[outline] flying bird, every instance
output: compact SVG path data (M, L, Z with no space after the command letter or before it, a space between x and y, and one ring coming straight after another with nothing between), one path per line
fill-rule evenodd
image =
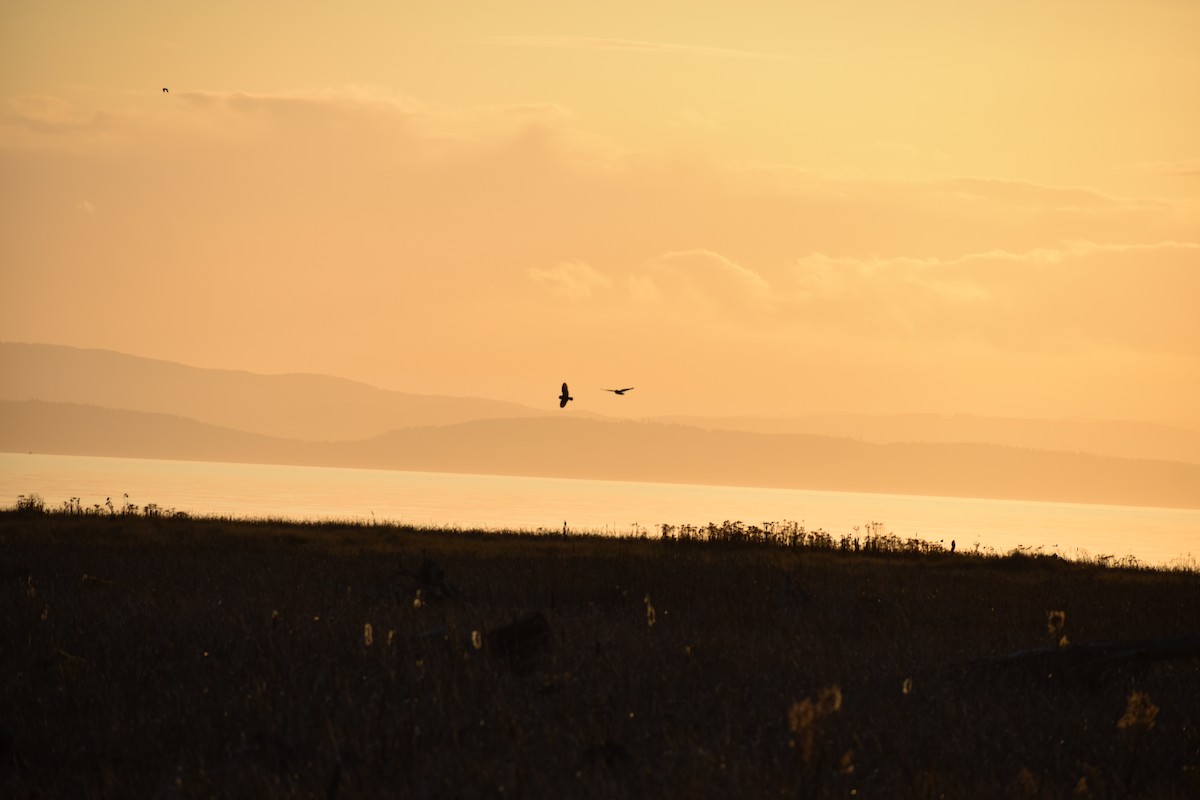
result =
M162 90L163 93L169 93L169 89L166 87L165 86Z
M561 408L565 407L568 402L575 399L569 395L568 386L565 381L562 385L561 395L559 398Z
M636 387L626 387L628 388L616 389L605 389L605 391L610 391L617 395L624 395L628 391L629 391Z

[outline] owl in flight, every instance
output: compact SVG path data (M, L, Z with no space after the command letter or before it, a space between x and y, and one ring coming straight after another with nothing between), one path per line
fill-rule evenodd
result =
M561 408L565 407L568 402L575 399L569 395L568 386L565 381L562 385L561 395L559 398Z

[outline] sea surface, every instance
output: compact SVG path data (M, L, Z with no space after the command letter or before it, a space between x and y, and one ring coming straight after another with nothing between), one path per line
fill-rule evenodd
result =
M658 536L661 525L705 524L739 520L747 525L790 521L837 536L863 534L873 522L884 533L946 544L955 539L959 551L1009 552L1016 548L1073 558L1110 556L1115 560L1131 557L1145 565L1200 568L1200 511L1158 508L779 489L221 463L0 453L0 507L13 507L20 495L39 494L49 510L76 498L85 509L148 505L195 515L371 522L474 529L570 530Z

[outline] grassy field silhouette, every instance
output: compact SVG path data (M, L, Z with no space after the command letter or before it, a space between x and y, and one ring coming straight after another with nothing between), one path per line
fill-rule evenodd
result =
M1093 643L1194 636L1200 574L1080 563L1023 553L996 557L907 549L902 541L848 549L833 541L770 539L735 525L628 538L492 533L346 524L187 518L141 513L50 513L30 507L0 513L0 677L0 794L11 796L613 797L617 796L1194 797L1200 788L1200 658L1094 658Z

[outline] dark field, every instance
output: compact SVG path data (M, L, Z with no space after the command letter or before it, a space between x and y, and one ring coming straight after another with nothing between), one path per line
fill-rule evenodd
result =
M1087 644L1200 634L1200 574L1109 568L1044 558L850 551L754 544L480 534L378 527L5 512L0 522L0 797L1048 797L1200 797L1200 660L1185 645L1146 657ZM998 656L1041 648L1046 652L1007 659Z

